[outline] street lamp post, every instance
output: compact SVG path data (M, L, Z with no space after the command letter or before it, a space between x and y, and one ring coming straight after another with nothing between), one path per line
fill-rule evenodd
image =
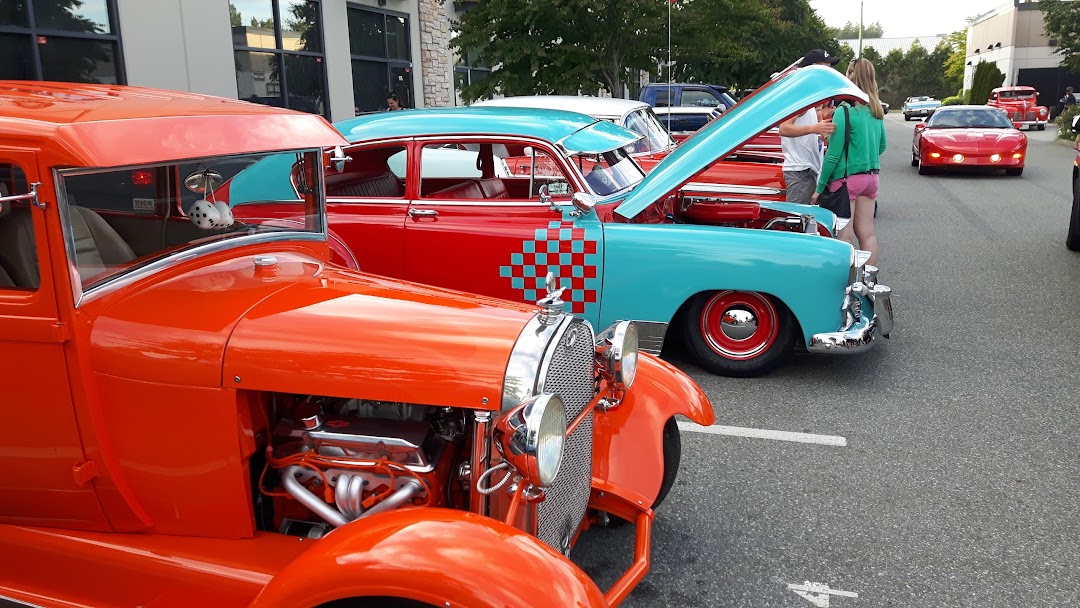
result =
M864 4L863 0L860 0L860 14L859 31L858 52L857 57L861 57L862 50L863 30L863 8Z

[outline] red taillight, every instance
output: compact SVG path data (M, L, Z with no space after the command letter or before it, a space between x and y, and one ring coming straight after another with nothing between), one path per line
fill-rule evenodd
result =
M132 171L132 181L134 185L141 186L145 186L152 185L154 181L154 176L151 171L141 170Z

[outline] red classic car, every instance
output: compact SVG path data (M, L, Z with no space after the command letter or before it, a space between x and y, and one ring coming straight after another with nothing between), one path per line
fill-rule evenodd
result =
M478 102L473 106L517 107L574 111L612 122L640 135L631 152L633 158L646 172L650 172L676 148L676 141L651 106L641 101L598 97L549 95L545 96L513 96ZM718 160L695 177L695 181L720 186L730 185L740 187L762 188L770 200L783 200L782 191L785 186L781 167L774 156L764 155L759 159L766 162L737 162L733 160ZM743 152L779 152L779 139L772 140L769 133L765 133L735 152L733 156ZM713 112L713 108L701 108L707 112ZM703 121L699 128L709 121ZM773 142L777 148L770 147Z
M936 110L926 123L918 123L915 127L913 139L911 165L919 168L919 173L923 175L934 169L969 168L1004 169L1007 175L1018 176L1023 173L1027 142L1027 136L1016 129L1000 110L984 106L947 106Z
M1026 125L1029 129L1033 127L1043 131L1049 118L1049 111L1047 107L1039 105L1037 101L1037 91L1032 87L1026 86L997 87L991 91L987 105L1001 109L1018 129Z
M600 333L567 312L557 289L526 305L372 275L332 264L324 193L326 152L348 143L320 117L226 99L132 87L0 81L0 414L0 604L22 606L480 607L611 606L620 603L648 571L653 510L672 487L679 461L678 414L709 425L714 416L705 396L687 376L637 349L637 325L617 322ZM566 557L585 529L611 515L637 526L630 565L605 594ZM262 160L281 158L294 187L281 199L253 191L251 203L290 206L288 219L237 218L215 194L226 178Z

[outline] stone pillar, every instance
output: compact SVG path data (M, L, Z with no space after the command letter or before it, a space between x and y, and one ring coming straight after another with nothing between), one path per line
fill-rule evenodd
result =
M424 107L453 106L454 94L452 77L453 71L453 54L450 48L451 33L450 28L451 21L444 5L444 0L418 0L419 23L420 27L420 57Z

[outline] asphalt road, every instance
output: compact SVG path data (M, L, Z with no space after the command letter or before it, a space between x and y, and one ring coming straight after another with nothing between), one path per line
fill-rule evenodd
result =
M1080 415L1080 256L1063 248L1071 194L1072 149L1051 144L1052 131L1031 132L1025 175L918 175L909 162L913 123L894 112L886 117L889 146L883 158L877 229L881 246L881 281L893 287L897 323L893 338L867 354L851 357L797 355L789 366L759 379L720 378L699 370L676 350L665 355L693 376L710 395L720 425L845 437L844 447L683 432L683 462L676 485L655 520L652 570L623 606L636 607L1043 607L1080 607ZM576 548L574 557L604 588L630 563L631 528L590 530ZM809 582L849 593L802 598L787 586Z

